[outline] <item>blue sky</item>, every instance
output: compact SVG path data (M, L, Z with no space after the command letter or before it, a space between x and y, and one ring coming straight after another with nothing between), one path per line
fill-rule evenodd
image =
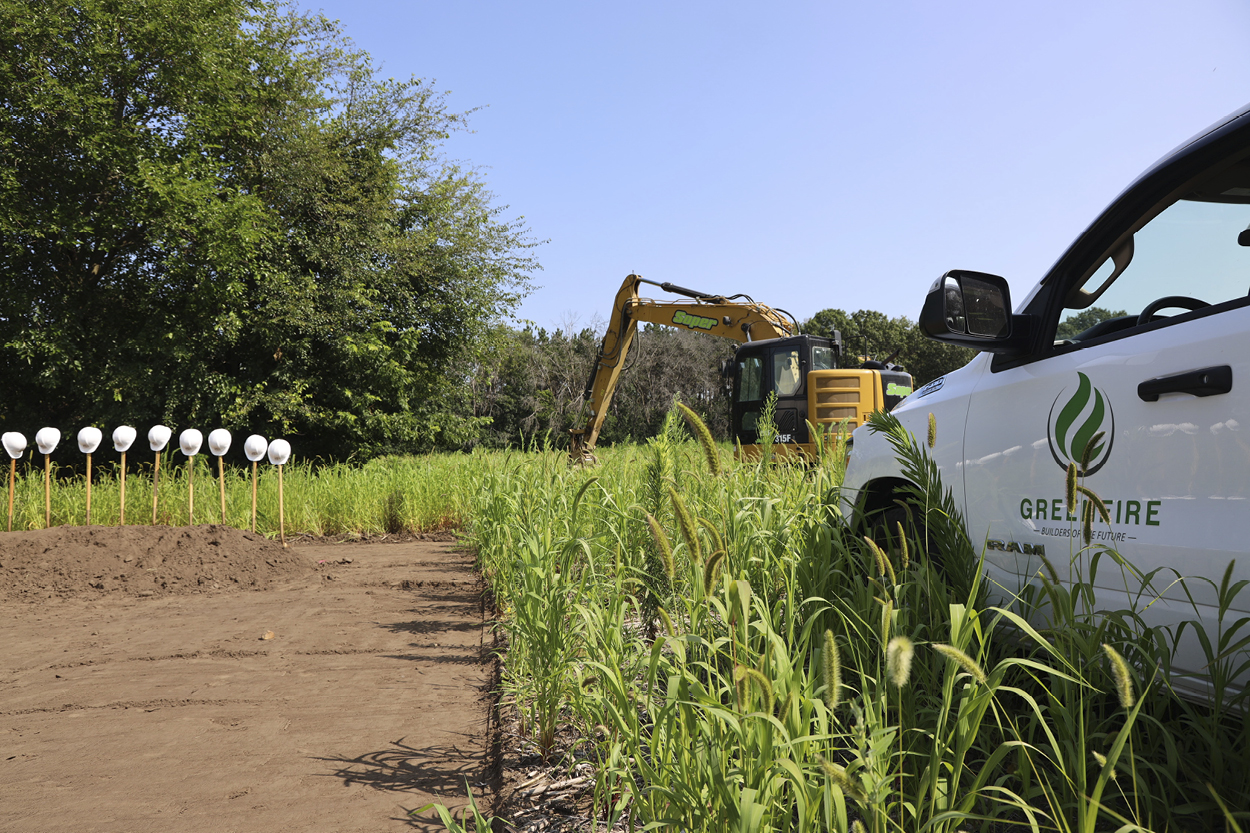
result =
M635 2L630 4L484 1L433 3L395 0L300 0L301 7L337 20L388 76L431 78L456 110L480 109L471 118L473 133L456 136L446 146L451 156L478 169L509 217L524 216L543 266L517 316L547 328L590 325L607 317L612 296L628 272L720 294L745 293L803 319L824 308L872 309L916 319L929 283L950 268L978 269L1005 276L1018 300L1106 204L1149 164L1206 126L1250 101L1250 4L1228 0L1177 2L929 2L851 3Z

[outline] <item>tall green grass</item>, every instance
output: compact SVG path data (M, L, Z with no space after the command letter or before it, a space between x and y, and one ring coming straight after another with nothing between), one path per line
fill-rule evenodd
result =
M848 831L1062 830L1214 830L1245 822L1250 801L1246 696L1204 707L1181 699L1167 686L1171 636L1146 629L1137 611L1095 611L1085 576L1060 586L1043 569L1028 591L1008 606L989 606L973 548L924 448L890 419L879 421L919 489L913 499L927 523L924 541L881 535L874 541L846 524L836 505L839 454L814 467L734 462L726 452L682 439L671 425L646 447L604 450L594 471L570 469L553 453L490 460L468 508L470 532L499 603L508 637L504 687L539 752L559 761L558 736L576 736L596 766L595 814L631 829ZM1246 622L1228 622L1211 652L1216 675L1226 683L1246 659ZM1071 564L1129 564L1118 552L1073 551ZM1138 577L1126 568L1144 604L1161 576ZM1242 588L1225 579L1220 591L1226 605Z
M519 713L536 749L555 763L570 751L558 739L573 736L595 765L595 814L634 829L848 831L1059 830L1231 830L1250 826L1250 694L1231 695L1230 682L1247 670L1250 623L1230 615L1245 584L1223 577L1142 576L1131 569L1131 554L1075 544L1066 564L1054 556L1009 606L988 605L975 551L925 449L889 418L878 421L918 488L913 497L924 538L848 527L837 506L843 451L834 435L817 465L792 465L765 450L757 462L737 462L726 448L689 440L676 417L647 445L601 449L596 469L572 469L556 450L380 459L361 466L285 467L287 534L354 535L462 529L472 538L499 605L508 646L504 659L504 694ZM1173 635L1147 627L1139 612L1161 586L1176 581L1184 588L1209 583L1220 601L1221 628L1204 641L1215 699L1206 705L1180 698L1170 687ZM167 455L161 467L158 523L187 523L187 475L183 457ZM27 461L21 468L15 500L15 530L44 527L43 470ZM52 524L82 524L86 518L83 480L55 478L52 496ZM196 523L221 521L215 462L201 455L194 474ZM1097 611L1088 576L1095 569L1118 571L1137 607ZM108 526L118 522L118 472L106 466L94 474L91 520ZM127 523L151 521L151 467L133 463L127 481ZM250 468L227 468L227 523L250 526ZM268 465L260 467L258 526L266 535L278 534L277 476Z
M339 535L374 535L454 529L464 526L483 472L507 459L506 455L479 454L381 458L362 465L313 466L307 463L288 464L284 469L285 527L288 534ZM194 457L193 500L188 485L188 471L184 456L166 454L160 466L156 523L170 525L186 525L193 507L195 524L221 523L221 503L215 458L204 455ZM14 498L13 530L33 530L45 527L44 477L42 467L34 463L19 467ZM86 481L81 477L62 477L54 470L51 482L51 525L82 525L86 519ZM120 517L120 469L103 465L93 472L91 517L92 525L116 526ZM126 475L126 524L141 525L152 523L152 459L137 464L132 460ZM252 497L251 467L225 466L226 524L243 529L251 527ZM275 537L280 529L277 468L265 463L258 466L257 503L257 531ZM8 471L5 467L0 522L0 536L7 527Z

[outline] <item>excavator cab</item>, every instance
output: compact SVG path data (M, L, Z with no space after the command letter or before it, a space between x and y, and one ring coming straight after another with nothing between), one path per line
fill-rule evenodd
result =
M776 443L807 443L811 441L808 429L807 376L809 371L828 370L837 368L841 350L841 341L808 334L746 343L739 347L734 357L731 414L733 435L744 446L757 444L759 418L769 394L777 394L774 422L777 432Z
M859 368L839 368L843 350L839 333L831 339L807 334L743 343L735 353L732 370L731 427L735 440L747 457L758 454L760 416L770 395L776 395L774 422L778 451L816 456L816 444L808 423L823 431L838 427L851 431L877 409L888 410L911 390L911 376L896 366L870 362Z

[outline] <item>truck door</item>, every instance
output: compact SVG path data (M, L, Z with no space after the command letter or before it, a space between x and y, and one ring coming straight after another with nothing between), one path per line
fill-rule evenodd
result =
M999 362L979 380L968 415L963 470L969 528L975 544L985 543L988 565L1010 587L1010 575L1036 573L1043 553L1061 573L1080 571L1088 581L1091 554L1112 547L1142 572L1165 568L1155 585L1162 592L1174 574L1220 577L1231 559L1245 561L1250 530L1250 245L1243 231L1250 222L1250 198L1224 202L1182 198L1129 225L1088 266L1088 277L1044 286L1029 308L1050 311L1040 325L1058 332L1053 345L1023 360ZM1111 520L1095 523L1091 549L1083 547L1079 514L1069 515L1064 503L1066 468L1071 461L1083 468L1081 482L1105 501ZM1103 558L1096 579L1100 603L1111 610L1126 607L1141 583L1121 574L1109 558ZM1176 587L1155 606L1156 621L1192 619L1196 612ZM1060 323L1083 313L1074 303L1104 310L1107 320L1079 333L1063 333ZM1206 582L1188 583L1200 605L1214 605L1214 593ZM1186 646L1181 667L1196 671L1206 662L1193 645ZM1215 622L1213 608L1203 613Z

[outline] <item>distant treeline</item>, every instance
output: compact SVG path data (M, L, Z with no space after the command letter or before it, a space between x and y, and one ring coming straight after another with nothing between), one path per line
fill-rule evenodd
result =
M475 442L490 447L514 447L535 444L567 447L569 429L585 424L588 413L585 392L603 333L586 327L578 332L501 328L494 333L490 349L484 351L470 383L471 412L480 432ZM722 362L733 355L736 343L686 330L648 325L638 331L600 435L599 443L638 442L656 435L675 397L698 412L718 439L729 439L729 396L721 370ZM901 363L921 384L968 363L974 351L940 344L924 337L909 318L890 318L877 311L863 310L851 313L828 308L801 325L802 332L827 336L838 330L844 342L843 366L857 366L861 356Z

